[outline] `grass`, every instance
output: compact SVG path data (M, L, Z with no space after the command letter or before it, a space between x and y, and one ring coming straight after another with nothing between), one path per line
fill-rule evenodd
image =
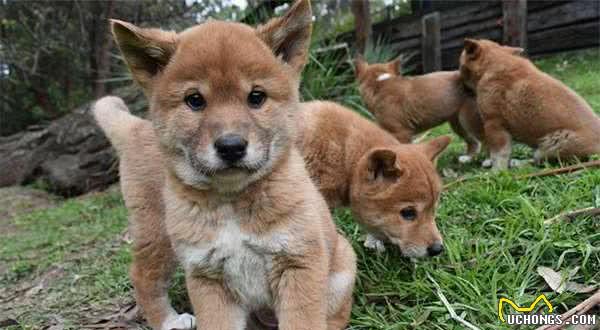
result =
M590 294L554 293L536 272L537 267L546 266L565 274L577 270L570 280L589 285L600 285L600 222L583 217L570 222L560 221L546 226L543 221L565 211L600 205L600 170L592 170L554 177L515 179L515 175L539 171L534 166L492 175L474 165L460 165L455 161L463 147L457 138L439 160L439 168L449 168L460 175L474 176L471 180L451 186L442 196L438 214L438 224L445 239L445 253L440 257L413 262L402 257L395 249L379 255L363 249L360 232L348 210L340 209L335 212L336 221L352 242L358 256L359 268L351 325L351 329L464 329L462 325L451 319L436 290L434 280L459 316L483 329L509 328L498 321L497 304L500 297L507 297L522 305L528 305L541 293L546 294L559 314L574 306ZM132 290L127 271L130 260L129 246L122 237L126 227L126 210L118 193L112 192L83 199L67 200L58 207L34 212L11 220L16 229L0 235L0 263L8 266L0 281L0 297L18 296L10 301L0 298L0 321L7 317L16 318L20 324L11 329L36 329L59 322L67 329L76 329L132 301ZM563 81L587 99L596 111L600 111L600 57L597 50L556 56L536 61L540 68ZM331 97L356 108L361 106L348 68L333 68L327 61L314 56L304 78L323 78L303 85L304 98ZM179 309L188 308L185 290L180 273L171 294ZM25 293L50 274L54 276L38 293L28 297ZM434 129L432 136L451 133L445 125ZM520 157L530 156L531 150L520 146L515 153Z

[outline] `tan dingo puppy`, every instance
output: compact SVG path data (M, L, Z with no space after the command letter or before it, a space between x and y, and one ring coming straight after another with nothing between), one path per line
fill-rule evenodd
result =
M303 155L310 173L331 207L342 205L350 206L356 219L369 233L365 245L380 251L384 249L383 241L388 241L398 246L406 257L435 256L443 251L442 239L435 222L435 212L441 189L441 182L433 162L438 154L444 150L450 141L449 137L443 136L421 144L401 144L390 134L350 110L331 102L310 102L303 104L299 122L300 126L298 145Z
M305 62L309 44L312 18L309 1L303 0L294 4L287 14L255 29L242 24L211 21L178 33L139 28L125 22L113 21L113 32L134 77L144 88L149 98L154 135L145 133L151 128L147 123L128 114L115 98L104 98L95 105L95 116L121 156L122 190L131 213L130 220L135 243L132 275L137 299L154 329L192 328L195 320L187 315L177 315L170 306L166 290L175 255L185 269L187 285L199 329L243 329L251 327L249 317L254 311L271 310L277 318L279 329L342 329L348 323L355 272L355 256L348 242L337 233L326 204L306 172L303 160L293 145L294 113L299 109L298 92L300 74Z
M559 81L540 71L527 59L517 55L521 53L523 49L503 46L491 41L466 39L465 46L460 58L460 71L465 83L474 89L477 95L477 102L484 124L485 140L490 152L493 169L504 169L508 167L513 139L535 148L534 161L539 163L547 159L579 157L600 153L600 118L592 110L585 100Z
M374 115L379 125L391 133L402 143L410 143L414 135L449 121L453 130L467 143L466 154L459 157L460 163L468 163L481 149L480 141L483 137L483 128L474 97L467 91L463 85L458 71L446 72L436 72L420 76L404 77L400 74L401 59L379 64L367 64L363 59L357 59L355 63L357 80L362 98L370 112Z

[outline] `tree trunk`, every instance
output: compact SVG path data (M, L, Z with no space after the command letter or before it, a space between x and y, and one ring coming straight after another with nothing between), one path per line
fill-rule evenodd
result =
M103 80L107 79L110 74L110 63L111 65L110 51L112 47L112 38L109 27L108 19L114 16L114 0L94 2L91 5L93 9L92 12L94 16L93 20L93 24L90 30L91 51L92 73L92 78L94 86L94 94L97 99L106 95L106 84Z
M370 8L368 0L355 0L351 2L351 9L355 19L356 46L358 53L365 55L364 54L370 41L372 29L371 25Z

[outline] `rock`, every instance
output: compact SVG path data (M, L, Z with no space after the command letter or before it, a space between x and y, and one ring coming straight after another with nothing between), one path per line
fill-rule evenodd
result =
M76 109L67 115L52 122L46 127L37 126L31 127L26 131L5 137L0 137L0 187L26 184L39 180L49 191L66 197L78 195L91 191L105 188L118 180L118 160L114 151L109 142L95 122L90 111L91 102ZM132 106L132 111L137 114L146 105L139 92L123 89L114 94L124 97L127 103Z

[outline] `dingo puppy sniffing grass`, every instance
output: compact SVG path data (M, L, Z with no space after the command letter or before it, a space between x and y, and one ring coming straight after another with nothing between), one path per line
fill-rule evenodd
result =
M135 79L144 89L149 98L153 134L148 134L150 124L121 111L124 105L114 98L102 98L95 106L95 117L121 155L122 190L130 213L130 225L134 240L134 258L131 274L138 302L154 329L192 328L197 324L200 329L244 329L252 325L250 315L267 310L276 316L279 329L342 329L349 321L355 272L355 256L348 241L337 233L326 203L310 179L301 156L293 145L295 112L299 109L298 91L300 74L307 58L312 18L309 1L302 0L295 3L285 15L255 29L243 24L211 21L178 33L139 28L121 21L113 21L113 33ZM195 317L177 314L170 305L166 291L175 256L184 267L187 286Z
M365 246L382 251L386 241L398 246L404 256L411 257L435 256L443 251L443 242L435 222L436 209L441 189L441 181L437 173L434 161L450 142L450 137L443 136L418 144L402 144L390 134L354 112L334 103L315 101L302 104L298 144L309 171L330 206L350 206L355 218L368 232Z
M465 47L460 58L460 72L466 84L475 90L479 109L484 124L485 140L490 152L493 169L508 169L513 140L524 143L535 149L534 160L537 163L558 158L583 157L600 153L600 119L592 110L588 103L568 87L556 79L541 71L526 58L519 56L523 50L519 48L503 46L488 40L465 39Z
M359 92L368 109L375 117L378 124L397 138L401 143L410 143L415 135L449 121L451 127L466 143L466 154L459 157L460 163L469 163L481 148L480 142L483 137L483 128L474 97L463 85L458 71L444 72L436 72L420 76L404 77L401 73L401 58L385 63L369 64L359 57L355 62L356 75L359 85Z

